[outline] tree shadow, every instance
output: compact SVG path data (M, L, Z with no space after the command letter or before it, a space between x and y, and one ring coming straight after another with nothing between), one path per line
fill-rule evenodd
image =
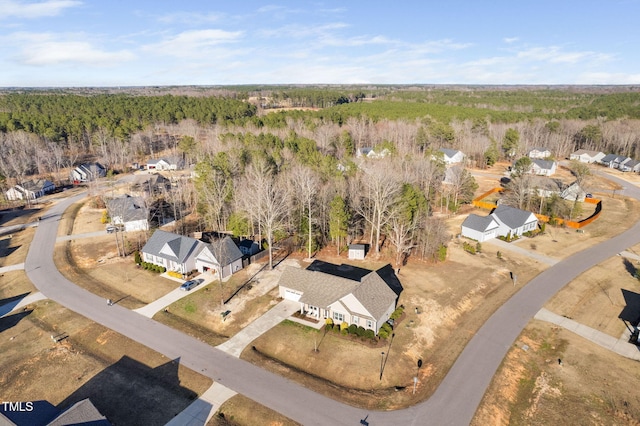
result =
M22 294L2 299L0 299L0 317L4 316L13 310L20 302L23 299L31 293L27 292Z
M1 225L14 219L24 216L30 216L39 213L39 209L30 208L26 208L23 206L15 208L9 209L5 209L0 212L0 225Z
M178 371L180 363L180 359L173 360L154 368L127 356L123 356L116 362L100 372L79 388L58 405L58 409L63 409L77 402L90 397L96 408L114 424L130 424L134 425L153 424L165 424L191 404L197 398L197 394L191 390L181 386ZM132 401L133 395L137 397Z
M9 247L11 240L10 238L8 238L0 240L0 257L6 257L10 255L21 247L20 245L19 245L15 247Z
M623 257L623 263L627 272L633 277L635 278L637 269L629 259L625 257Z
M33 312L33 310L27 310L21 312L6 316L0 318L0 333L1 333L15 326L24 318Z

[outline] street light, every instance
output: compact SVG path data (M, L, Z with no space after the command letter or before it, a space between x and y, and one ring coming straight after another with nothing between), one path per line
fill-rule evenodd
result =
M380 376L380 380L382 380L383 370L383 366L385 351L381 352L381 359Z

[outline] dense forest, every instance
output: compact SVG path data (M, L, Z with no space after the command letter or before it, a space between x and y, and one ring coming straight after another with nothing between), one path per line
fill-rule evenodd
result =
M178 155L194 167L196 177L163 197L184 215L195 212L201 229L232 231L243 235L263 234L270 244L272 239L294 235L300 246L311 252L334 241L338 250L354 238L366 239L375 252L388 247L400 264L408 254L429 259L441 258L448 237L439 213L456 211L461 204L470 202L476 186L471 174L463 168L447 171L437 149L454 148L466 153L469 167L487 167L501 159L514 160L534 147L546 147L560 160L579 148L626 155L640 160L640 92L627 88L586 89L437 87L347 86L327 87L241 86L220 88L157 88L110 90L5 90L0 96L0 177L3 188L38 175L60 183L69 167L88 160L98 160L114 173L128 170L129 164L164 155ZM358 158L357 151L366 147L388 154L382 159Z

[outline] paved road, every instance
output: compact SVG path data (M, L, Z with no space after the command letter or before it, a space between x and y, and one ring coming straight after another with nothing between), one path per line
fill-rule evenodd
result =
M139 342L173 359L179 359L182 364L211 378L229 388L306 425L346 424L357 425L364 419L371 425L404 424L464 425L469 424L494 374L510 347L521 331L551 296L585 270L633 245L640 243L640 223L618 236L572 256L546 270L531 281L494 313L469 342L435 393L429 400L410 408L392 412L376 412L351 407L318 394L279 376L270 373L143 316L119 306L107 306L106 301L78 287L64 278L56 269L51 255L55 241L59 217L66 207L82 196L77 196L64 201L52 208L47 219L41 222L26 260L27 274L34 284L48 297L89 318ZM640 199L640 190L626 183L626 194Z

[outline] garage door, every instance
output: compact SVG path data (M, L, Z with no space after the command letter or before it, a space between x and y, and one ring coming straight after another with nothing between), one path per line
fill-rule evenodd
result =
M298 292L292 290L286 289L285 291L284 298L288 300L299 301L300 298L302 294Z

